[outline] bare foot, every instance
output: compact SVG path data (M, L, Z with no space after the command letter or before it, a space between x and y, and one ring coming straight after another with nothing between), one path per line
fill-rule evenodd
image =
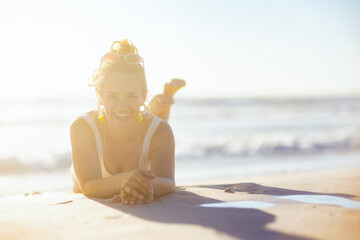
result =
M186 84L185 80L181 79L179 79L173 78L170 83L166 83L164 86L164 94L167 95L173 96L178 90L186 85Z

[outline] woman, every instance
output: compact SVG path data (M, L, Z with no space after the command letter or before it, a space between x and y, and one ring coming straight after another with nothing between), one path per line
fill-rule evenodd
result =
M77 118L70 127L70 133L72 148L72 170L74 182L74 191L98 198L109 198L114 196L124 204L134 204L149 203L155 198L175 191L174 172L174 138L171 128L167 122L174 93L186 83L182 80L173 80L170 84L166 84L164 88L164 94L156 96L148 105L148 111L144 104L147 94L147 85L145 77L144 64L143 60L138 54L137 48L127 39L113 43L109 52L103 56L99 69L94 75L92 85L95 89L98 100L98 109L89 112Z

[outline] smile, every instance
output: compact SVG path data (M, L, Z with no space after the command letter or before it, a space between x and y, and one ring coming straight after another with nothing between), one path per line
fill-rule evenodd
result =
M117 119L122 120L127 120L130 116L132 114L128 113L121 113L123 114L118 113L114 113L114 115Z

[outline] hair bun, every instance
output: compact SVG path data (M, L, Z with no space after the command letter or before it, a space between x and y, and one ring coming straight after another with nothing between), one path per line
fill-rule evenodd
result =
M124 54L133 53L138 54L138 51L136 47L131 41L127 39L124 39L120 41L114 41L111 46L111 51L113 51Z

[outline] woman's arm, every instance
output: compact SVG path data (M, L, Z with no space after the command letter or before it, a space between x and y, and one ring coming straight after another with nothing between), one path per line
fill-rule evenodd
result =
M175 172L175 145L174 136L172 130L170 126L167 122L162 122L154 134L153 138L150 144L150 152L151 170L157 177L153 180L154 196L159 197L171 193L175 191L175 182L174 178Z
M116 175L106 178L102 178L101 169L96 148L96 143L94 135L88 123L83 118L77 118L71 125L70 130L70 134L72 149L72 160L76 177L79 183L80 190L83 194L96 197L103 198L110 197L120 191L120 185L121 175Z
M106 178L100 178L92 180L86 183L82 188L82 193L85 195L91 196L99 198L110 198L124 190L124 187L130 184L137 187L134 189L132 189L132 195L136 198L148 199L152 200L151 195L152 197L150 190L151 186L145 176L151 175L151 172L134 169L134 170L122 173L119 173ZM150 176L150 179L154 177Z
M89 181L84 184L79 188L81 188L81 192L85 195L94 197L99 198L110 198L116 194L120 192L121 186L120 182L121 182L122 177L122 173L108 177L104 178L97 178Z
M169 178L165 177L156 177L154 180L153 184L154 192L154 197L160 197L173 192L175 191L175 183L174 179Z

